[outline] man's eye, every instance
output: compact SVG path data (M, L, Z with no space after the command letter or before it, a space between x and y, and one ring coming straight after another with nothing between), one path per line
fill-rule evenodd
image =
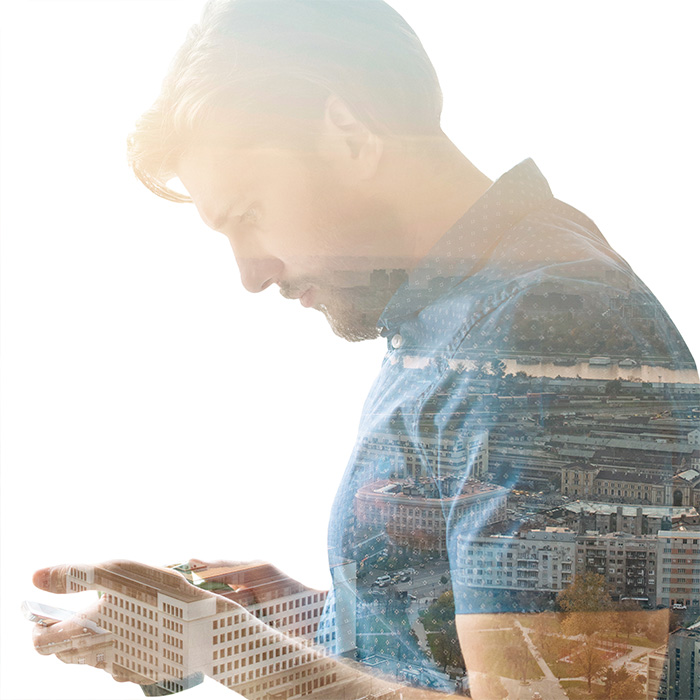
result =
M254 224L259 220L259 216L260 212L258 206L251 206L241 215L239 219L240 223L245 224Z

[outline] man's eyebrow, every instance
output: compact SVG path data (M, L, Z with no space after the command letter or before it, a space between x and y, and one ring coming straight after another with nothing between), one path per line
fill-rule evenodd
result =
M231 199L224 208L214 211L212 216L208 216L207 223L210 228L216 231L220 231L231 218L232 214L240 204L242 197L236 196L231 198Z

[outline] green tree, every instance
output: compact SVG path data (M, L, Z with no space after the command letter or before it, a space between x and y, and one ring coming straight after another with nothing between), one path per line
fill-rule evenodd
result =
M608 396L614 397L620 394L622 386L622 381L616 378L608 382L605 387L605 395Z
M457 635L455 621L454 595L452 591L447 591L438 597L421 616L421 621L426 631L430 651L434 660L446 670L448 666L465 670L464 661Z
M496 359L491 362L491 368L492 372L496 377L500 378L504 377L506 368L506 363L501 359Z
M431 654L436 663L443 667L443 671L446 671L448 666L460 669L464 672L464 663L459 642L457 638L454 620L446 623L442 629L434 631L428 633L428 642Z
M608 667L603 678L603 686L601 697L607 700L634 700L641 699L644 695L644 687L637 677L631 675L624 666L617 670Z

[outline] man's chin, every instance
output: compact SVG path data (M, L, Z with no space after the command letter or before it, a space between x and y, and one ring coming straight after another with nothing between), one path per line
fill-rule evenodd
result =
M374 339L380 336L377 326L377 320L368 319L366 315L353 316L349 314L343 315L330 311L327 306L321 304L315 307L324 314L332 330L336 335L345 340L351 342L357 342Z

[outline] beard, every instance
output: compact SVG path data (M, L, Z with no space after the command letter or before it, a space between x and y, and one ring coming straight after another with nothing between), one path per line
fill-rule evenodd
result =
M312 286L316 291L313 308L323 313L334 333L345 340L355 342L377 338L380 334L378 327L379 318L396 291L407 278L406 270L412 266L410 260L393 255L380 245L378 250L377 239L391 238L388 232L400 233L399 218L394 209L377 200L357 197L356 193L344 190L335 173L323 163L314 161L310 174L310 190L314 193L313 202L308 208L314 212L311 228L315 233L316 250L313 256L314 267L322 272L308 275L280 285L282 295L288 298L296 298ZM298 267L307 267L309 260L300 259ZM357 246L349 247L348 241L355 241Z
M338 336L350 342L358 342L377 338L381 334L378 326L379 318L397 289L405 279L405 271L393 269L390 277L384 270L376 270L370 274L368 283L350 287L340 287L314 280L305 280L302 284L297 283L294 287L284 286L280 289L282 296L294 299L298 294L297 290L310 286L316 287L318 300L313 307L324 314L333 332Z
M365 340L369 340L379 337L378 320L386 304L382 305L381 309L365 310L360 309L349 299L340 294L332 294L328 300L315 307L324 314L333 332L341 338L350 342L359 342Z

